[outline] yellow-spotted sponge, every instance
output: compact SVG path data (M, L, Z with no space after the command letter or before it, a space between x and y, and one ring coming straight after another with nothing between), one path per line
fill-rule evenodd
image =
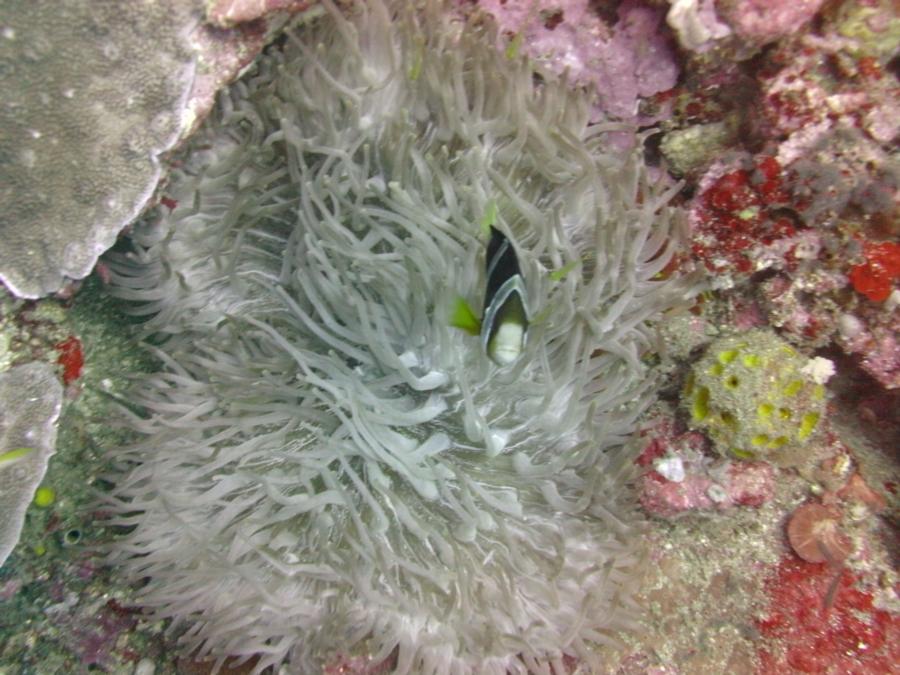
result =
M684 399L691 425L706 432L720 453L744 459L780 456L807 443L816 431L824 411L825 389L810 360L769 330L754 330L742 335L725 337L711 344L706 353L695 365L687 380Z

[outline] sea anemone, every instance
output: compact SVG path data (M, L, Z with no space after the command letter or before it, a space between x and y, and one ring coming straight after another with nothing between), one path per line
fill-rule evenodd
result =
M177 206L134 230L134 249L109 261L119 297L132 300L160 370L139 380L129 402L142 441L115 452L114 522L131 530L113 545L112 561L141 585L139 602L158 618L169 618L183 648L200 657L257 657L256 670L286 662L287 672L313 673L341 652L365 650L375 661L392 658L397 673L562 673L572 657L599 670L596 647L634 623L635 608L630 596L641 551L638 518L625 491L634 454L622 449L657 386L647 359L654 340L648 321L686 296L686 284L663 273L682 237L680 211L667 205L673 193L651 183L638 151L624 156L603 151L614 125L589 125L590 100L549 77L536 80L530 64L495 51L491 27L456 21L439 5L356 3L346 17L326 2L318 17L293 28L224 97L169 186ZM449 309L458 295L478 306L484 293L486 231L491 224L514 245L527 293L530 325L523 354L510 365L498 367L485 355L481 340L450 326Z

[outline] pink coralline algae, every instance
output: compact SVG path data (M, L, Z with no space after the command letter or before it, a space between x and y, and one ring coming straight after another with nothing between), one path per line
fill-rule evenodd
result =
M848 480L835 494L837 500L860 503L865 505L871 512L876 513L883 511L887 507L887 502L884 496L870 487L862 477L859 472L854 472Z
M669 89L675 85L679 71L670 39L663 25L664 10L628 0L619 7L616 21L611 27L598 14L588 0L561 2L538 0L511 2L504 0L483 0L478 7L494 17L503 35L513 43L520 43L523 50L540 65L559 74L566 72L571 82L581 86L590 86L599 98L597 118L605 114L625 120L634 120L638 116L640 100Z
M871 308L866 312L860 312L869 321L863 321L855 315L849 314L842 315L839 320L836 341L847 353L860 356L860 366L887 388L900 388L900 343L897 336L900 335L900 317L897 312L885 313Z
M314 0L213 0L208 4L207 13L207 20L212 24L219 27L230 28L238 24L259 19L280 11L294 13L307 8L312 4Z
M747 40L759 44L765 44L794 33L810 21L824 3L824 0L794 0L790 2L783 0L726 0L719 3L719 8L737 34Z
M848 354L856 356L861 367L887 388L900 387L900 315L895 311L900 295L897 285L898 262L895 258L899 249L895 243L868 240L858 229L860 224L832 216L836 226L801 230L796 236L783 239L766 248L757 247L751 256L756 269L768 269L776 273L757 285L742 288L740 298L744 305L758 303L765 313L768 323L779 328L784 337L807 348L825 347L834 342Z
M719 510L737 506L758 507L771 500L774 494L775 470L769 463L722 460L714 460L707 454L708 440L698 432L678 432L679 427L671 418L663 417L653 429L636 463L645 469L638 482L639 501L649 514L662 518L672 518L686 513Z
M687 467L692 473L687 474L679 481L669 480L655 470L650 471L642 476L639 488L640 502L648 513L663 518L670 518L689 512L720 510L736 506L759 507L771 500L774 494L774 469L770 464L763 462L737 462L726 460L713 463L708 468L699 466Z
M807 261L807 265L801 270L793 250L787 250L782 261L776 261L772 266L781 267L783 271L762 282L756 289L767 313L768 323L780 329L782 336L796 343L815 348L826 346L831 342L836 324L838 307L832 294L846 285L846 277L837 271L829 271L814 262Z
M743 332L756 328L765 327L767 323L763 309L755 297L749 297L739 294L733 294L727 297L729 317L730 317L729 324L734 326L737 330Z
M788 139L778 159L788 162L815 148L826 133L837 128L860 129L870 138L879 143L890 142L900 130L900 105L896 80L887 73L877 59L866 55L859 55L853 42L832 33L822 37L810 35L778 45L770 57L760 79L763 88L761 103L762 118L772 127L766 132L773 136L780 134L797 135Z
M134 611L124 608L113 598L100 607L82 604L75 595L65 597L64 601L50 607L46 611L62 629L61 633L65 642L79 658L83 666L90 667L110 668L118 661L117 642L122 635L131 631L137 625L137 617Z

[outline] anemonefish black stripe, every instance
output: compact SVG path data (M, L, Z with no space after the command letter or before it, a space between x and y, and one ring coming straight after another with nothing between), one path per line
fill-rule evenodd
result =
M507 237L502 232L491 226L491 238L488 245L486 259L487 280L484 305L485 311L501 286L510 278L521 275L516 254Z
M487 280L481 331L483 346L488 356L499 365L507 365L515 361L524 349L528 325L528 313L524 280L521 274L516 253L512 245L504 234L492 226L490 239L487 250L486 263Z

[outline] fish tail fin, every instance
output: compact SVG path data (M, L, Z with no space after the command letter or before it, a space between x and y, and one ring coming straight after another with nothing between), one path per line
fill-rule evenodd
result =
M449 324L454 327L462 330L472 335L479 335L481 331L481 322L470 303L461 296L457 296L453 302L449 318Z

